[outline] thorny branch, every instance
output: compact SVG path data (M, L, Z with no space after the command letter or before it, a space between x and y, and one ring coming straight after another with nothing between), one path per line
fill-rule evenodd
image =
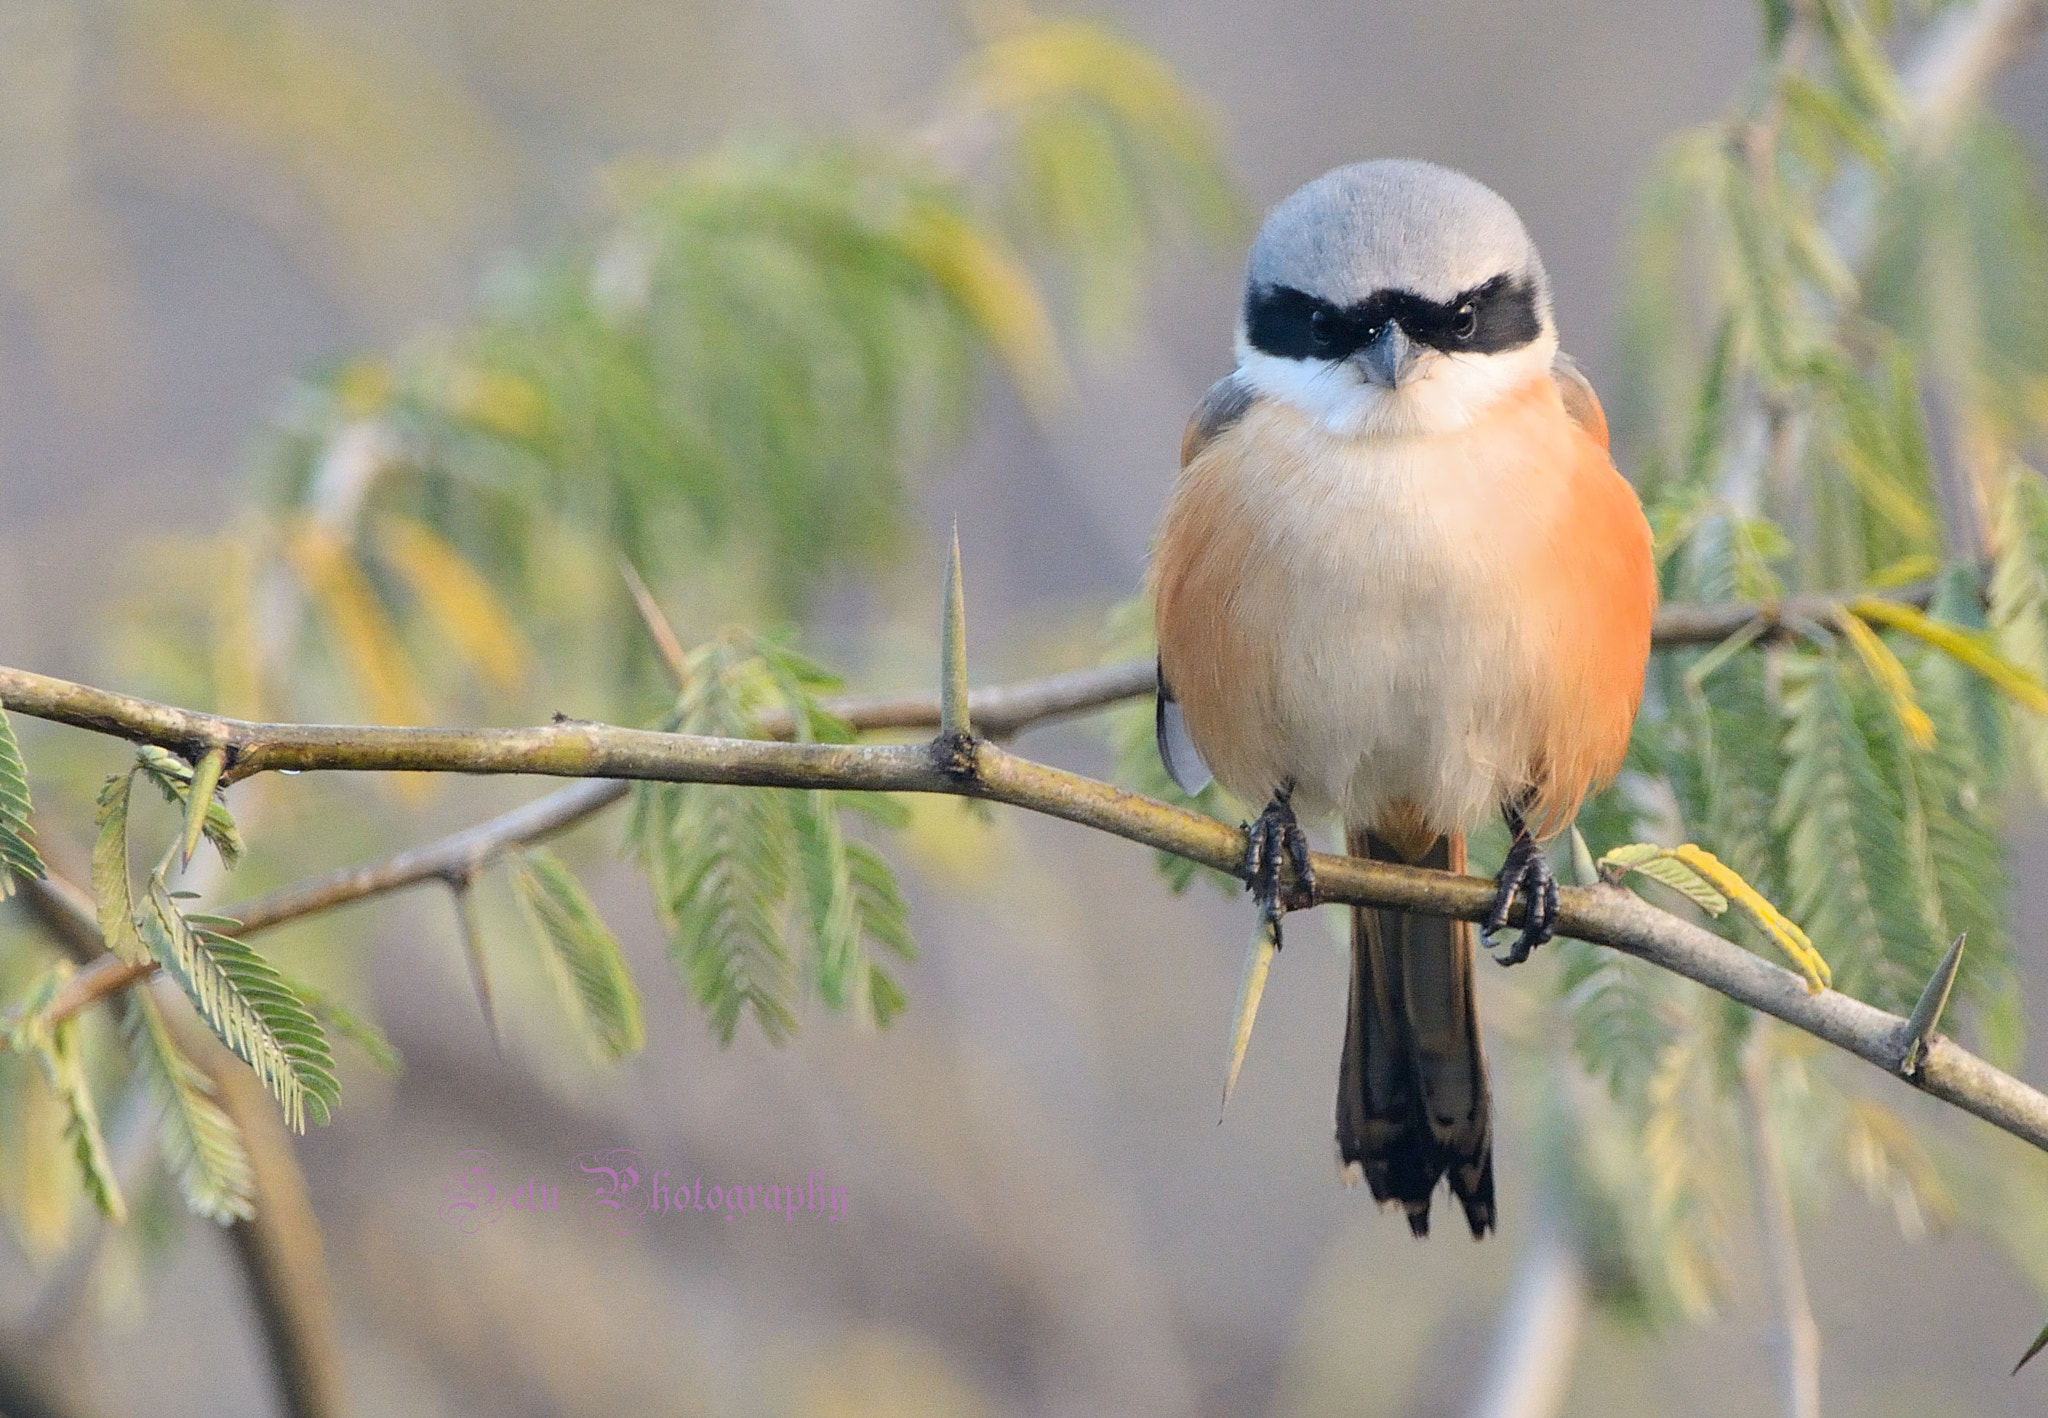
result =
M599 779L576 784L431 843L373 862L326 873L226 909L247 935L359 900L436 880L456 888L498 855L557 836L626 798L629 782ZM1004 740L1026 730L1153 693L1155 667L1142 660L973 690L969 698L969 720L986 739ZM1652 636L1656 649L1712 644L1760 624L1764 639L1801 625L1827 623L1846 600L1805 595L1767 604L1673 605L1660 608ZM848 695L826 700L822 706L860 732L936 729L944 716L938 695ZM65 1017L153 972L153 966L127 964L107 956L73 978L55 1003L56 1017ZM132 738L143 736L88 717L106 706L80 703L67 722ZM1923 581L1882 594L1921 608L1930 600L1932 584ZM787 739L792 727L784 717L770 717L759 725L764 737ZM159 723L191 727L183 711L151 706L163 716Z
M1230 875L1242 874L1244 835L1221 822L1009 753L988 740L940 737L929 744L816 744L677 735L577 721L521 729L463 730L253 724L187 711L14 669L0 668L0 705L23 713L194 754L219 746L229 754L229 780L272 769L486 773L958 795L1024 807L1178 855ZM2048 1097L1937 1034L1919 1048L1908 1021L1832 990L1809 993L1802 978L1614 885L1564 889L1558 933L1621 950L1792 1024L2048 1152ZM1494 893L1492 882L1430 870L1317 854L1314 863L1320 902L1383 906L1476 921L1487 915ZM249 904L242 917L260 928L402 883L443 877L514 843L481 827L422 851L316 889L291 888L286 905ZM1078 677L1066 677L1062 693L1032 700L1046 682L990 694L992 705L1038 702L1047 715L1079 711ZM506 816L532 835L560 830L576 819L560 811L560 795ZM124 983L86 971L55 1007L73 1011ZM592 811L623 788L583 784L581 807ZM977 707L976 720L991 725L1029 722L993 711L985 720ZM1097 692L1102 692L1119 670L1098 672Z

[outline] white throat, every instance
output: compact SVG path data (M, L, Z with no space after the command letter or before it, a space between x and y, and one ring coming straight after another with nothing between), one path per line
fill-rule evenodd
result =
M1396 390L1373 385L1354 361L1301 360L1274 356L1251 347L1241 331L1236 344L1239 377L1259 396L1279 400L1313 417L1332 433L1349 437L1394 438L1449 433L1464 429L1502 397L1550 369L1559 349L1555 334L1546 333L1520 349L1491 354L1424 353L1411 378Z

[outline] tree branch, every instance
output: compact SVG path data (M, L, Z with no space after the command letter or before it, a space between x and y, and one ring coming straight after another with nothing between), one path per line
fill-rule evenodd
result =
M1539 1218L1537 1233L1520 1263L1470 1418L1554 1418L1564 1410L1586 1320L1592 1306L1591 1285L1574 1240L1553 1217Z
M227 908L244 936L346 904L428 882L453 883L474 875L498 855L557 836L626 798L629 781L597 780L578 783L434 842L374 862L337 870ZM970 695L970 717L991 739L1005 737L1154 691L1154 669L1148 663L1135 661L976 690ZM826 699L821 706L860 732L935 727L940 719L937 696L865 695ZM130 965L94 948L95 962L73 977L52 1007L63 1018L155 972L154 964ZM766 737L785 739L793 729L786 715L770 715L759 726Z
M177 748L224 746L236 777L270 769L514 773L795 788L952 794L1023 807L1169 852L1228 874L1242 875L1244 835L1221 822L1012 754L989 742L958 738L908 745L786 743L665 734L578 721L509 731L242 724L10 669L0 669L0 704L22 712ZM1908 1021L1831 990L1809 995L1802 978L1613 885L1563 890L1558 933L1621 950L1794 1025L2048 1152L2048 1097L1938 1035L1910 1066ZM1416 868L1315 854L1320 902L1381 906L1476 921L1488 914L1496 889L1490 881ZM68 994L58 1003L73 1010L90 1001Z
M336 870L226 908L246 935L343 905L431 881L455 883L504 853L563 833L627 797L628 781L581 782L436 841L374 862ZM969 696L970 721L988 739L1005 740L1026 730L1154 693L1156 669L1147 661L1131 661L976 690ZM1776 603L1676 604L1658 609L1652 646L1662 649L1714 644L1761 621L1761 641L1806 625L1827 625L1850 596L1795 596ZM941 720L937 695L882 694L833 697L821 705L860 732L935 728ZM213 745L198 717L150 704L147 713L127 715L121 705L97 697L68 700L71 717L43 716L148 743L151 726L175 725L198 736L194 756ZM126 987L156 968L105 958L75 976L54 1006L60 1018ZM1889 591L1866 593L1924 608L1932 597L1932 582L1918 582ZM787 716L768 716L759 726L765 738L787 739L792 731Z
M1784 1418L1820 1418L1820 1333L1811 1306L1799 1248L1794 1210L1784 1159L1770 1105L1771 1026L1760 1020L1744 1048L1740 1086L1751 1143L1751 1160L1760 1238L1777 1312L1782 1379L1781 1399Z
M406 742L430 764L435 744L452 736L465 742L495 732L506 753L516 758L537 748L536 730L364 729L352 726L265 725L196 712L15 669L0 667L0 704L37 717L137 742L157 744L194 760L216 746L229 750L225 784L261 771L387 766L291 758L294 749L318 752L357 745L365 732L383 733L387 752ZM1130 661L974 691L968 708L978 734L1001 741L1027 729L1154 692L1154 667L1147 661ZM1760 620L1768 634L1806 624L1822 624L1855 597L1868 595L1925 608L1934 588L1925 581L1891 589L1789 597L1777 602L1660 606L1653 627L1653 649L1714 644ZM850 695L825 701L824 706L862 731L935 728L940 718L936 695ZM593 776L578 768L493 768L479 764L445 771L480 772L561 772L569 776ZM771 717L760 726L771 739L788 735L788 723ZM561 720L551 730L576 729L583 721ZM290 743L272 743L283 730Z

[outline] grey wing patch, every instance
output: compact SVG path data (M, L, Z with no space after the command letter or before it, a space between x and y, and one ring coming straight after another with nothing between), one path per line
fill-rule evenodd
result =
M1158 673L1155 722L1155 737L1158 753L1169 775L1180 789L1191 797L1199 795L1211 782L1213 776L1188 732L1181 708L1172 696L1160 669Z
M1560 350L1554 358L1552 372L1567 412L1573 420L1605 446L1608 441L1608 430L1604 413L1592 385L1572 358Z
M1213 385L1203 397L1190 419L1184 433L1181 451L1181 464L1184 468L1216 437L1240 420L1250 408L1255 398L1253 391L1234 373Z

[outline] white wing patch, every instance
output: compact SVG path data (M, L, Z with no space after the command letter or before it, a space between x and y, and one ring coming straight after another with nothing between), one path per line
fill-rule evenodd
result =
M1155 728L1157 750L1169 775L1180 789L1191 797L1202 792L1212 780L1213 776L1188 732L1180 705L1170 698L1162 677L1159 684Z

